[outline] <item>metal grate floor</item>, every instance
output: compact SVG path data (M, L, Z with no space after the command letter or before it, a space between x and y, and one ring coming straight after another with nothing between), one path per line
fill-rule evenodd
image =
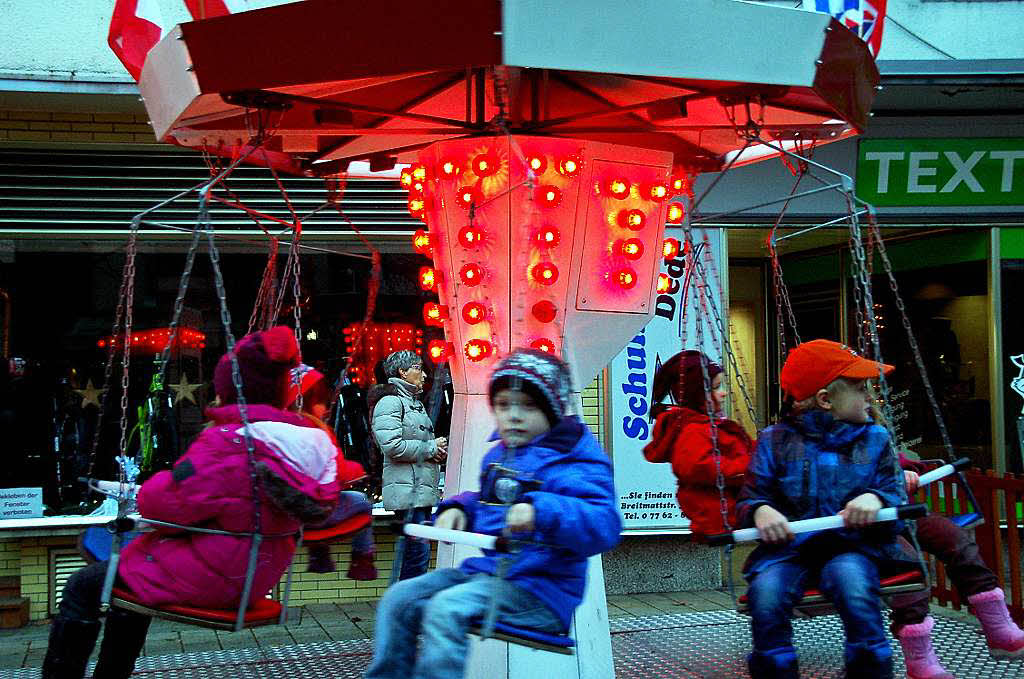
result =
M750 649L749 620L731 611L706 612L611 619L612 645L617 679L656 679L663 676L677 679L747 677L745 658ZM359 679L372 656L372 640L365 640L322 642L298 645L143 657L138 661L135 676L153 679ZM982 679L1024 677L1024 660L996 660L990 657L978 628L953 619L937 618L933 636L938 657L955 676ZM838 616L827 616L794 621L803 678L838 679L842 676L842 628ZM34 669L0 670L0 679L38 679L41 670ZM897 676L903 672L902 656L898 644L894 644Z

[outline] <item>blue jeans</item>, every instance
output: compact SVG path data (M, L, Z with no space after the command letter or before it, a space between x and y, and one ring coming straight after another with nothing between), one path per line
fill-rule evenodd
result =
M390 588L378 604L375 626L375 656L365 675L365 679L455 679L463 676L468 649L467 630L472 619L484 615L495 596L499 607L497 619L505 623L551 633L563 633L562 624L557 615L531 593L507 581L484 574L467 575L456 568L436 570L416 578L399 582ZM417 654L417 634L423 634L423 642Z
M366 495L362 491L340 491L338 504L329 517L323 521L315 524L306 525L307 529L320 529L332 527L347 519L363 514L372 514L372 505ZM373 526L369 525L355 534L351 540L351 550L353 554L365 554L374 551Z
M401 540L403 547L401 568L399 580L405 580L425 574L428 570L430 558L430 544L426 539L403 536ZM418 507L408 510L395 510L396 517L404 523L424 524L431 516L431 509L427 507Z
M826 559L821 563L818 584L822 592L834 605L843 622L846 638L844 656L847 667L867 665L880 668L891 667L892 652L884 630L880 601L878 568L870 558L855 552L844 552ZM748 592L754 649L750 659L752 677L788 676L786 670L797 667L791 620L793 606L798 603L819 566L802 561L785 561L766 566L752 581Z

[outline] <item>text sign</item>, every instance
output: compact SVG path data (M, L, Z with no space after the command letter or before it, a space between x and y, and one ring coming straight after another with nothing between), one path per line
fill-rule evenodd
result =
M681 350L685 336L687 349L702 349L713 361L722 362L714 343L721 345L721 339L710 331L712 311L704 320L699 346L694 301L703 290L706 299L712 299L726 327L728 322L716 273L725 271L722 255L722 229L707 229L708 241L704 242L704 230L694 229L695 251L705 269L709 268L708 259L714 262L715 270L702 277L693 274L685 265L685 256L681 253L674 259L662 264L661 270L671 280L668 290L657 295L655 316L610 363L607 372L608 414L607 429L610 437L615 485L626 529L675 529L689 526L690 520L681 514L676 499L677 482L669 464L648 462L642 452L653 430L653 423L649 420L653 375L663 362ZM682 240L680 229L668 228L665 235ZM685 316L682 308L684 298L686 302Z
M965 206L1024 205L1024 139L1010 138L913 138L909 139L860 139L859 144L856 183L857 196L875 206Z
M7 519L41 518L43 514L42 488L8 488L0 489L0 520Z

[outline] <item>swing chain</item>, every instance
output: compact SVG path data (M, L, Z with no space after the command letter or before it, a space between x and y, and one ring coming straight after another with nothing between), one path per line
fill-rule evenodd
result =
M168 340L161 353L159 365L159 373L162 384L166 383L165 377L171 350L175 342L184 306L184 301L188 288L202 231L196 227L193 232L192 238L186 257L186 261L182 276L179 281L179 285L173 309Z

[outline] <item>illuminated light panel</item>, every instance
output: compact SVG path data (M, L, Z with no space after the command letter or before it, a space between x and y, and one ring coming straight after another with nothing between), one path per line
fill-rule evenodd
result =
M133 332L129 338L132 353L155 354L162 352L169 342L171 334L171 328L160 328L142 331ZM205 334L193 328L182 327L177 329L173 347L195 350L205 348ZM111 346L117 349L123 342L123 336L117 335L115 336L108 336L97 341L97 346L102 349Z
M462 308L462 316L465 322L471 325L474 325L487 319L487 307L483 303L477 302L469 302Z
M554 303L548 300L541 300L533 305L531 311L534 317L539 321L543 323L549 323L555 319L557 312L557 308Z
M674 259L679 254L680 248L680 242L674 238L666 238L663 243L662 254L665 259Z
M644 250L643 242L637 238L632 238L624 240L618 241L617 246L617 250L618 254L627 259L632 260L636 260L643 256Z
M429 233L423 229L419 229L414 232L412 240L415 251L420 254L429 256L432 246L432 240Z
M535 240L537 244L543 247L556 247L560 241L560 233L557 228L548 226L541 229L535 234Z
M662 294L669 292L671 284L671 279L669 275L665 273L660 273L658 277L656 287L657 293Z
M636 271L629 267L625 267L614 272L612 276L612 280L624 289L631 289L636 285L637 277Z
M538 203L542 206L548 208L556 207L561 201L562 193L557 187L547 185L538 187L536 195Z
M459 274L463 283L468 286L475 286L482 282L484 276L484 272L481 266L475 263L468 263L461 268Z
M644 211L637 209L625 209L618 212L616 220L620 227L636 231L642 230L645 224L646 217Z
M568 177L574 177L582 170L583 164L582 160L578 154L570 154L558 161L557 170L561 175Z
M420 287L426 291L432 291L436 288L438 280L438 275L434 268L429 266L420 267L418 278Z
M474 248L483 240L483 232L478 228L472 225L461 228L457 237L460 244L467 248Z
M666 218L668 223L675 224L681 223L685 215L685 207L680 203L674 202L669 204Z
M539 338L530 343L531 348L545 352L554 355L556 351L555 343L550 340L545 338Z
M468 208L473 204L477 202L477 191L472 187L461 187L456 194L456 202L464 208Z
M408 209L410 214L414 217L419 218L423 218L425 209L425 201L423 197L419 196L412 196L408 201Z
M485 177L494 175L500 168L500 160L493 152L486 152L476 156L473 160L471 166L475 174L480 177Z
M552 285L557 281L559 272L555 264L548 262L540 262L532 267L530 272L533 279L537 282L543 285Z
M484 360L493 354L493 346L488 340L472 339L465 344L464 348L464 352L467 358L472 361L477 362Z
M423 315L424 321L428 326L441 327L444 321L448 319L449 315L447 306L434 302L426 302L423 308Z
M438 363L442 361L447 360L449 352L448 344L444 340L435 339L429 341L427 347L427 352L433 362Z
M667 185L660 182L655 182L644 187L644 197L653 201L660 202L664 200L668 197L669 189Z
M630 183L620 178L616 178L608 181L605 188L608 195L617 199L622 200L626 198L630 195Z
M453 160L444 160L440 166L440 173L444 178L451 179L455 178L461 173L461 169L457 163Z
M547 167L547 161L545 155L529 155L526 160L527 164L537 177L538 176L542 175L545 171Z

